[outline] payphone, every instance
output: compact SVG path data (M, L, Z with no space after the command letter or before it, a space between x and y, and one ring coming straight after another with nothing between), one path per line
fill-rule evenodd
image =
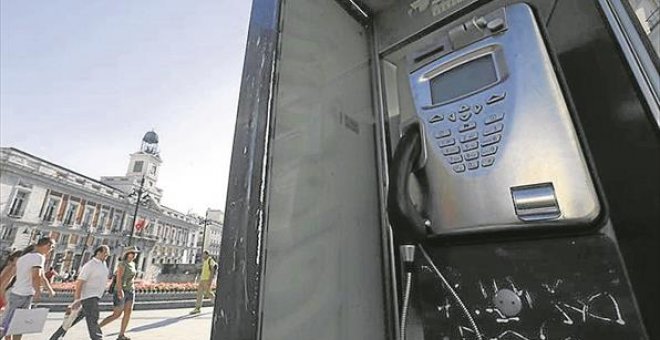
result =
M597 218L600 212L599 200L563 93L539 28L530 7L521 3L476 16L435 34L429 34L423 47L408 52L406 59L415 113L412 123L420 126L407 128L405 132L418 134L421 145L418 155L404 151L412 146L400 143L392 167L393 174L399 178L392 180L394 207L408 215L413 214L409 198L405 169L421 171L425 177L424 194L428 235L451 235L546 226L557 228L573 228L588 225ZM404 136L405 143L418 142Z

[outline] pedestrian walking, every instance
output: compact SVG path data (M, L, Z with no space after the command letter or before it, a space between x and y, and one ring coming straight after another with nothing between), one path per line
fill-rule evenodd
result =
M198 286L197 291L197 296L196 305L194 309L189 314L199 314L201 310L203 299L211 297L215 298L215 294L211 290L212 283L217 271L217 264L214 259L210 256L209 252L205 250L202 255L202 269Z
M0 311L6 306L8 299L8 295L7 293L12 284L16 274L16 263L18 259L22 254L22 251L15 251L10 254L0 273Z
M135 300L135 291L134 282L137 272L134 260L139 252L138 247L131 246L124 249L122 260L118 266L114 277L113 310L113 314L107 317L101 322L100 327L103 327L123 315L119 335L117 340L131 340L125 334L128 324L130 320Z
M95 249L93 258L84 265L81 270L75 285L74 300L70 307L72 311L82 307L82 309L73 323L72 326L85 318L89 334L91 340L102 340L102 332L98 323L99 317L99 302L105 292L109 274L109 271L105 262L109 254L110 250L107 245L101 245ZM50 340L58 340L63 338L67 331L62 326L51 336Z
M45 256L52 251L55 246L55 241L48 237L44 237L39 240L34 248L34 251L22 255L16 262L16 280L11 292L9 294L8 304L3 321L3 329L7 330L16 309L30 309L33 301L38 301L41 296L42 283L45 285L52 297L55 293L50 284L45 278L44 271ZM19 340L23 337L19 334L6 336L6 339Z

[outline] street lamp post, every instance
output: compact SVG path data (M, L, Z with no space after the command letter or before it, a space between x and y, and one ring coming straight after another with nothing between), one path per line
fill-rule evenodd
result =
M205 249L205 243L207 235L207 231L208 215L208 208L205 215L203 230L203 237L201 249L202 253Z
M138 213L139 206L143 198L145 178L143 174L140 182L140 186L137 192L133 191L133 193L128 196L136 195L137 197L135 205L133 218L131 227L131 231L129 239L129 246L134 244L133 243L135 229L135 225L137 221ZM147 196L146 194L144 198L148 197Z
M91 227L87 227L87 233L85 237L82 250L80 255L80 259L77 270L77 274L78 272L79 274L82 267L84 259L84 255L87 249L91 234L92 234Z

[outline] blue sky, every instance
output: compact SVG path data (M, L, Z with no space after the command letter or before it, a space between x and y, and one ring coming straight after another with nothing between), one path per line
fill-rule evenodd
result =
M158 185L165 190L162 203L185 212L190 209L201 214L209 207L224 209L230 157L251 1L224 0L78 1L39 1L1 0L0 5L0 145L15 147L94 178L107 175L123 175L126 171L130 152L138 151L143 134L153 128L159 135L163 162Z

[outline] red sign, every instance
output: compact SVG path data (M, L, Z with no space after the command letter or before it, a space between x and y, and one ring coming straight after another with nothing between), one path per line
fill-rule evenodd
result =
M142 219L138 219L135 224L135 229L138 231L140 231L148 226L149 222L146 218L140 218Z

